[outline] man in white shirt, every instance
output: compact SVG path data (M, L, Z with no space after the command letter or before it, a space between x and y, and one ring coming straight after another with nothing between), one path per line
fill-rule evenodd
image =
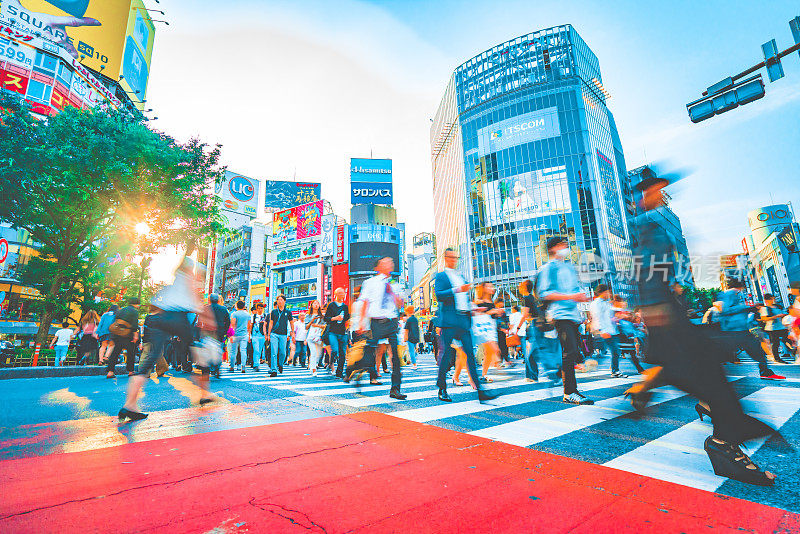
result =
M401 378L401 367L397 344L398 322L398 308L402 306L403 300L391 283L390 275L394 269L394 261L390 256L379 259L375 267L377 274L365 281L362 285L359 299L362 303L358 319L359 324L358 333L366 332L366 320L369 319L371 336L368 337L362 360L356 364L354 372L359 372L365 368L370 374L370 384L380 384L375 367L375 351L379 340L388 339L392 356L392 383L389 397L400 400L404 400L408 397L400 392Z
M611 376L618 378L623 378L628 376L619 372L619 359L620 355L619 344L619 334L617 326L613 323L613 316L614 312L609 300L610 296L610 291L606 284L599 284L595 291L596 298L592 301L589 307L589 311L591 316L591 330L600 337L601 347L601 353L608 351L611 355Z
M62 328L56 331L55 335L49 347L55 349L55 366L60 366L63 361L66 357L73 334L73 330L69 326L68 322L64 321L62 324Z

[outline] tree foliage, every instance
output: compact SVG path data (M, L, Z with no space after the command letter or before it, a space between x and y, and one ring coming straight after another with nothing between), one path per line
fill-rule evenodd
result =
M70 107L45 121L36 120L16 96L3 92L0 100L0 219L29 231L33 239L41 245L40 259L31 264L26 278L34 282L42 294L39 341L43 341L51 321L67 302L80 300L79 294L91 287L99 265L120 253L124 256L129 251L152 252L163 245L180 244L191 250L200 241L222 230L217 204L212 193L215 182L223 179L224 169L219 166L220 146L207 146L196 138L182 144L164 133L150 129L145 122L120 111L105 109L80 110ZM151 230L148 236L137 236L134 227L138 222L147 222Z

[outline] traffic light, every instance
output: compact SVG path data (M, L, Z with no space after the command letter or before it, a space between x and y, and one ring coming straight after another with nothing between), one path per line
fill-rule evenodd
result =
M780 59L778 48L775 39L773 39L762 45L762 50L765 60L765 64L770 82L773 82L783 77L784 77L784 71Z
M692 122L697 123L735 108L759 99L765 96L765 89L761 75L757 75L735 84L730 77L708 88L708 96L687 104L687 109Z

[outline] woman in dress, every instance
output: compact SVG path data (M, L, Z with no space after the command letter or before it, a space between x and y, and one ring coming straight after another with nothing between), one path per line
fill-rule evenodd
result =
M483 349L484 355L480 382L485 383L493 381L487 375L489 368L497 363L499 354L498 340L495 317L502 315L503 310L496 307L493 300L495 289L491 282L483 282L476 286L472 326L473 344Z
M98 336L97 331L100 319L96 311L90 309L82 318L78 327L75 331L75 335L81 334L77 349L79 358L78 363L80 365L92 360L92 356L98 351Z
M322 336L326 325L319 300L314 300L310 305L305 320L305 325L307 333L306 344L309 354L309 366L314 377L317 373L317 367L322 353L323 345Z

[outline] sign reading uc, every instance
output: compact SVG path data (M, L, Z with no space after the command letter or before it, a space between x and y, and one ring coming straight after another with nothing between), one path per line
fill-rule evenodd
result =
M247 202L253 198L255 194L255 188L252 182L248 178L237 175L232 177L229 182L229 191L233 197L241 202Z

